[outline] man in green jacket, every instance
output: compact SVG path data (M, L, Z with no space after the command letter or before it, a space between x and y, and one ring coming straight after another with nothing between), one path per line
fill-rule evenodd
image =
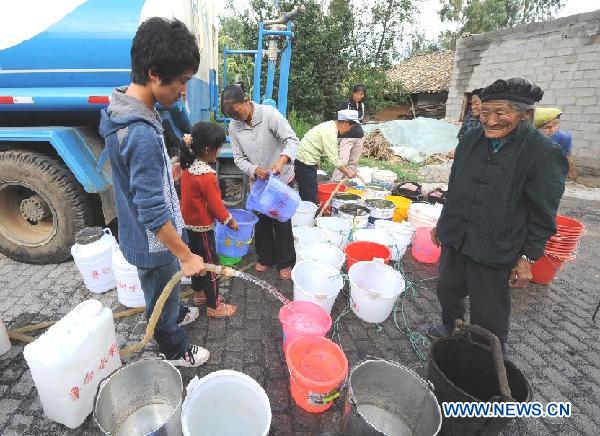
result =
M555 219L564 188L568 164L559 147L532 126L531 121L535 103L541 100L543 92L538 86L520 77L506 80L498 80L480 92L482 104L480 119L483 126L466 133L459 142L452 167L447 198L436 228L431 231L434 243L442 246L437 294L442 308L442 324L430 327L427 334L435 339L450 334L457 319L462 319L465 314L465 297L470 296L470 322L490 330L498 337L504 350L508 335L511 300L510 288L524 288L531 278L531 264L544 255L545 243L556 231Z

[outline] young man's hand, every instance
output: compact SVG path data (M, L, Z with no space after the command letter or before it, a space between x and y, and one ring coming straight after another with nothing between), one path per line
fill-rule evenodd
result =
M268 179L269 175L269 173L267 170L260 167L257 167L255 171L255 175L257 179L264 180Z
M516 265L511 271L509 277L509 286L512 288L525 288L529 282L532 278L531 268L531 264L525 259L519 258Z
M237 231L239 230L239 226L236 220L232 217L228 224L227 224L229 228L233 229L231 230Z
M203 258L195 254L189 253L191 254L180 261L181 266L181 270L186 277L189 277L197 275L205 275L205 268Z

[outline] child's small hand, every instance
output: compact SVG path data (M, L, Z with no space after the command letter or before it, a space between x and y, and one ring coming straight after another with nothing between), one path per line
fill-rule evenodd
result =
M240 228L240 227L235 219L236 218L231 218L231 220L227 225L231 230L235 230L237 232Z
M239 230L239 226L235 218L233 218L229 221L228 226L228 227L235 231L237 231Z

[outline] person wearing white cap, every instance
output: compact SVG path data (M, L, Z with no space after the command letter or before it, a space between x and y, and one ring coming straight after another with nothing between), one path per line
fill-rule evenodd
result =
M295 173L301 199L318 204L317 197L317 169L323 155L332 163L334 167L347 177L352 178L356 176L356 171L342 164L338 152L338 136L348 133L359 121L358 110L339 110L337 120L333 120L322 123L314 127L306 133L300 143L294 163Z

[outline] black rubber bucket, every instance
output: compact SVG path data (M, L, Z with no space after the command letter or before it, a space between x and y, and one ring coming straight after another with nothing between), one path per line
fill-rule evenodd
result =
M478 326L461 324L451 336L437 340L431 345L428 372L428 378L433 384L436 396L441 406L443 402L497 402L504 401L529 402L532 398L531 387L524 374L509 360L503 359L499 341L492 333ZM444 417L440 434L450 436L484 435L489 436L498 434L508 425L512 418L456 418ZM488 346L472 340L471 333L487 340L491 344Z

